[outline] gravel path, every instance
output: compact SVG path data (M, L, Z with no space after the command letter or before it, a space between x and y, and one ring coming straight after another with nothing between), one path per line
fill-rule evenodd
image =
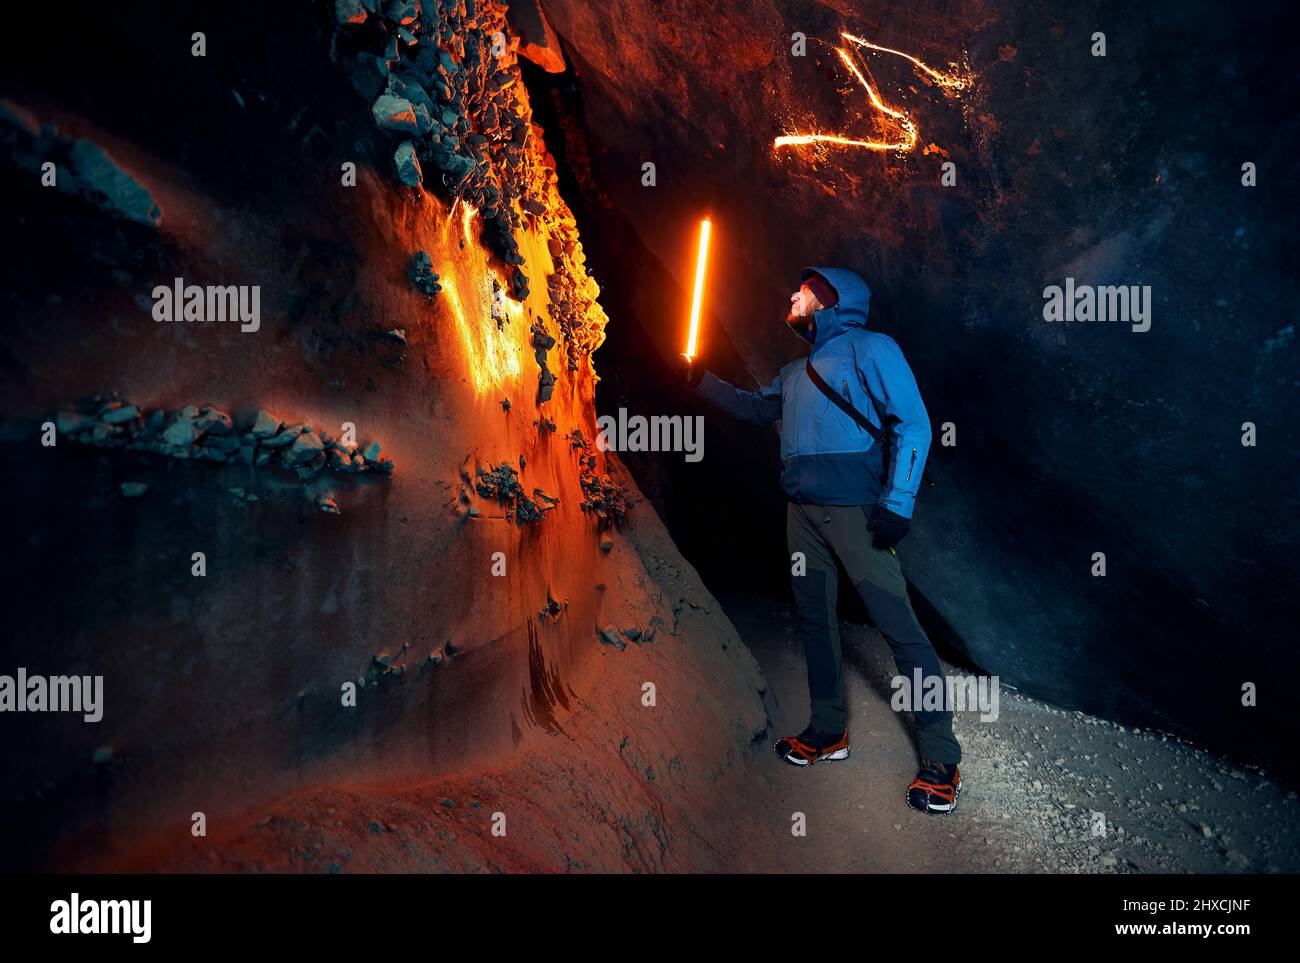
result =
M1059 709L1002 686L998 720L982 722L975 713L959 713L955 731L963 745L963 791L957 812L947 817L924 816L905 807L904 788L917 768L911 723L890 709L888 680L895 673L887 643L872 627L842 623L850 710L851 758L800 770L767 756L773 790L761 816L786 829L774 834L781 852L772 854L789 869L846 872L1250 873L1300 871L1300 812L1295 794L1255 770L1242 768L1163 733L1129 728L1076 711ZM777 701L776 735L798 732L807 722L806 676L792 608L764 597L730 596L720 601L765 672ZM807 836L797 838L787 829L795 811L806 814Z

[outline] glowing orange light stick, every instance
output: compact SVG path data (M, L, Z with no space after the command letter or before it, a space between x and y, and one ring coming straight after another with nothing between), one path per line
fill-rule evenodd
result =
M690 323L686 350L684 354L688 361L692 363L697 351L699 328L707 261L707 256L711 227L711 221L706 218L701 222Z

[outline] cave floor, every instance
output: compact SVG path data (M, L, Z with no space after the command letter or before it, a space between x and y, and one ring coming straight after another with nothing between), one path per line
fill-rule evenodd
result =
M318 786L256 807L213 842L176 844L170 829L156 850L145 844L129 859L109 860L101 869L204 872L494 872L725 871L775 873L1244 873L1300 871L1300 822L1296 794L1260 775L1168 736L1061 709L1003 688L995 722L960 712L954 729L964 748L962 802L951 816L927 816L908 809L903 793L917 766L910 720L891 710L888 681L895 672L886 641L871 627L842 621L852 746L850 759L801 769L780 762L768 747L777 735L800 731L807 719L806 676L792 606L767 596L716 595L765 677L776 705L767 744L735 758L744 793L715 798L704 821L683 828L673 846L632 832L604 794L629 788L623 751L627 729L595 705L573 712L565 728L596 756L592 767L578 771L545 742L490 771L451 774L430 782ZM506 800L527 829L500 840L486 840L482 817ZM612 804L634 814L642 798L633 791ZM806 835L791 833L793 814L805 814ZM601 792L589 792L591 773L606 774ZM1105 835L1094 835L1098 812L1104 816Z
M907 808L903 789L915 773L916 757L911 722L890 709L888 680L895 672L887 643L874 628L842 622L852 753L848 760L798 769L768 754L756 763L772 769L764 823L789 828L793 812L806 814L807 836L795 837L788 828L775 834L782 851L770 854L784 870L821 872L1202 873L1296 872L1300 865L1300 814L1295 793L1260 775L1155 731L1139 731L1071 710L1060 709L1002 687L998 720L983 722L975 712L959 713L954 730L963 745L963 794L955 814L929 817ZM718 598L767 676L777 703L776 734L797 733L807 722L808 703L804 660L791 606L767 597L722 595ZM1094 835L1096 812L1105 815L1105 836ZM945 663L946 673L963 671Z

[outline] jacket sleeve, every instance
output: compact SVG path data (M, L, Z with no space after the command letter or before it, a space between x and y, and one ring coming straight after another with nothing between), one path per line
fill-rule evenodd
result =
M911 519L932 437L929 417L914 376L897 343L885 335L872 338L862 372L868 388L876 398L882 401L893 443L887 467L889 474L879 502L886 508L905 518Z
M734 418L766 426L782 417L782 390L779 376L768 386L752 391L739 389L706 371L696 389L697 394Z

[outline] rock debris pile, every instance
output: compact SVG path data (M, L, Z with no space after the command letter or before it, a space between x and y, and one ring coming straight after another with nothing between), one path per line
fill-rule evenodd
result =
M543 520L545 514L559 504L558 499L535 487L531 497L527 494L519 480L519 474L512 464L504 462L499 465L478 469L475 481L475 489L481 498L494 499L506 506L506 520L519 524L531 524Z
M306 423L285 423L262 409L248 423L237 426L230 414L211 406L189 406L170 412L158 408L149 412L112 394L84 397L69 410L58 411L55 422L58 433L80 443L138 451L149 451L177 458L283 468L295 472L300 479L308 480L324 469L348 473L375 472L391 475L395 463L382 455L379 442L372 442L363 448L330 436Z
M575 450L579 452L580 483L584 497L580 504L581 509L594 515L603 523L619 525L623 523L632 500L631 492L624 486L612 480L609 475L599 473L596 468L596 457L590 441L586 439L580 428L576 428L566 437L569 442L571 451Z
M520 37L509 35L504 5L476 0L337 0L334 10L339 32L334 54L349 68L354 87L368 100L373 124L394 137L393 166L396 179L407 188L431 190L445 199L472 205L482 220L485 243L504 266L513 298L523 301L530 293L530 280L523 270L526 260L520 252L519 233L525 226L544 234L553 269L546 279L549 315L559 330L568 371L575 372L603 341L606 318L596 299L600 288L587 273L575 219L558 192L554 158L541 145L541 129L534 124L516 58ZM555 376L541 360L540 400L549 398Z
M408 275L413 285L424 294L431 297L442 290L439 275L433 271L432 261L427 251L419 250L413 257L408 271Z

